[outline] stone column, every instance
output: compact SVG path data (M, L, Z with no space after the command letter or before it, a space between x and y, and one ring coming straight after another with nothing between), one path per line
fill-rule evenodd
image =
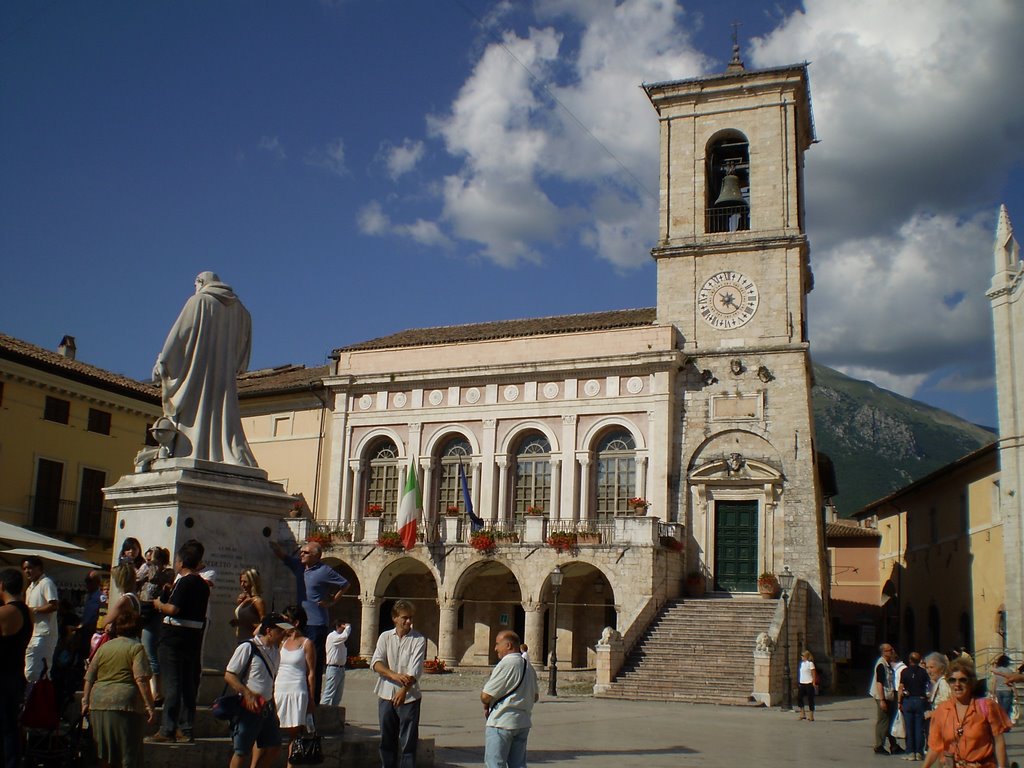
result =
M579 468L579 520L587 520L590 516L590 501L589 489L590 487L589 478L591 459L589 453L580 453L576 455Z
M549 511L550 519L554 520L559 518L560 514L561 484L561 458L553 458L550 460L552 481L551 492L551 507Z
M475 510L476 514L484 520L490 520L494 518L496 495L494 491L495 473L494 461L496 440L496 419L482 419L480 470L481 482L479 496L479 504Z
M362 490L362 485L363 469L358 459L352 459L349 463L349 469L351 477L351 504L350 515L353 523L362 519L365 511L361 503L363 495Z
M421 488L424 520L432 520L434 516L436 504L436 500L433 491L433 480L434 460L431 456L421 460L421 465L423 468L423 484Z
M471 495L475 513L480 517L481 501L481 494L480 489L482 468L479 461L471 464L471 470L472 474L471 481Z
M648 457L645 455L637 455L635 460L636 462L636 475L637 491L636 495L641 498L646 498ZM667 520L664 514L667 510L660 510L660 516Z
M364 594L361 598L361 626L359 654L369 660L374 652L379 633L378 614L378 601L376 596Z
M449 599L439 601L440 614L439 621L438 656L448 667L457 665L457 660L455 652L455 645L458 611L461 601Z
M498 503L494 518L496 520L504 520L508 517L507 498L507 484L508 462L508 456L504 454L494 457L499 470L497 499Z
M347 489L345 470L345 447L350 441L351 428L347 421L347 394L338 392L334 397L333 408L330 415L331 425L329 456L327 471L328 475L327 508L323 517L340 522L345 516L346 510L344 496Z
M539 602L524 603L525 615L524 641L528 646L528 655L531 662L535 667L540 668L544 667L543 649L544 645L543 626L544 606Z
M572 519L576 513L575 507L578 496L577 475L575 459L577 444L577 427L578 419L576 415L562 415L562 443L561 464L566 467L566 476L562 482L561 495L561 502L559 506L559 515L568 519Z

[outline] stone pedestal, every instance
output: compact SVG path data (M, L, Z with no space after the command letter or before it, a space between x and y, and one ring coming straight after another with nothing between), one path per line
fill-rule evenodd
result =
M524 543L543 543L546 541L547 527L548 520L545 516L535 515L529 515L525 517Z
M279 525L294 502L280 484L269 482L264 470L186 459L166 459L152 462L152 471L123 476L115 485L104 489L107 500L117 511L113 553L118 553L125 538L136 537L145 549L152 546L166 547L173 555L186 540L197 539L205 546L204 563L217 571L216 585L211 591L208 626L205 634L203 666L222 670L236 644L234 629L230 625L239 591L238 578L241 571L254 567L261 573L264 595L268 602L281 581L294 596L294 577L279 562L268 545L270 540L279 538Z

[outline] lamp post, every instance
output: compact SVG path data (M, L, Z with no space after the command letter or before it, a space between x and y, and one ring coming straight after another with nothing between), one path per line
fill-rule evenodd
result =
M557 697L557 632L558 598L564 575L557 564L549 577L553 593L552 628L552 634L550 657L550 664L548 696Z
M778 578L784 603L784 676L785 696L783 709L787 711L792 710L792 679L790 661L788 602L790 593L796 578L787 564Z

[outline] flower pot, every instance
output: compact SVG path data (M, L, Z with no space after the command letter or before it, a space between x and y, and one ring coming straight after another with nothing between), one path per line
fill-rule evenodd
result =
M686 578L685 587L687 595L692 598L699 598L704 596L706 592L706 579L702 576L691 576Z
M777 580L764 580L762 579L758 581L758 592L762 598L773 599L777 597L780 591L780 588Z

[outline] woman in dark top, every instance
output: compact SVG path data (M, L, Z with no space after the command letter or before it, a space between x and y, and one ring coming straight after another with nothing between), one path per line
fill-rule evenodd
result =
M20 765L20 734L18 724L19 710L25 694L25 652L32 635L32 623L27 606L22 600L24 581L22 574L15 568L0 570L0 600L3 604L0 608L0 764L5 768L14 768Z
M927 698L929 677L925 669L920 666L921 654L913 651L908 658L908 666L902 670L899 683L899 705L905 721L906 739L906 752L912 757L923 760L925 751L924 736L924 714L927 708Z

